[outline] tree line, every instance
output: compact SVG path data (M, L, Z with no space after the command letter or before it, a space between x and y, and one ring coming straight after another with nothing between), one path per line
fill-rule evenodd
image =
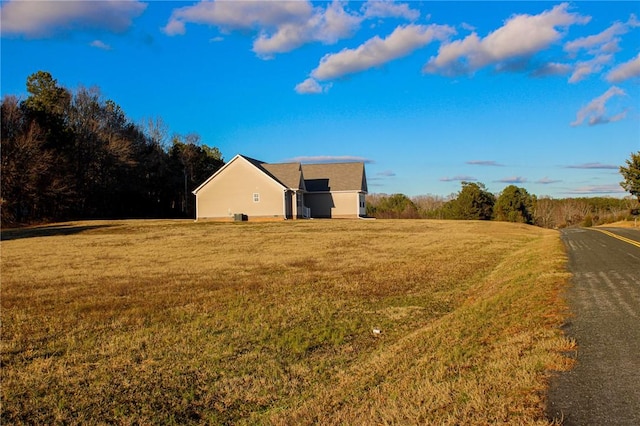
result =
M640 204L637 199L630 197L620 199L608 197L572 198L554 199L550 197L538 197L528 193L525 189L510 184L497 195L490 193L482 183L470 182L462 182L460 191L448 197L425 195L410 197L403 194L372 194L367 197L367 214L372 217L381 218L471 220L495 220L524 223L549 228L558 228L572 226L591 226L623 220L628 220L638 215L640 208ZM640 178L640 168L636 169Z
M160 118L150 119L137 124L130 121L121 107L111 100L104 100L98 88L80 87L74 91L60 86L49 72L39 71L26 78L28 97L22 101L11 95L3 98L0 106L1 134L0 215L2 226L77 219L108 218L162 218L195 216L193 189L225 164L219 149L204 145L196 133L169 136L169 128ZM380 218L416 218L498 220L534 224L548 228L578 225L593 225L623 219L638 211L638 201L634 199L584 198L553 199L529 194L525 189L510 185L497 195L491 194L481 182L462 182L461 191L447 198L427 195L410 198L402 194L372 194L367 197L367 215ZM622 187L636 197L640 197L640 152L632 154L620 171L623 177Z
M104 100L98 88L81 87L74 91L60 86L49 72L39 71L27 77L27 99L20 100L14 96L4 96L1 105L1 220L3 226L29 223L91 218L109 218L194 217L194 201L190 192L225 163L220 151L202 144L198 134L170 135L168 127L160 118L150 119L138 124L131 122L118 104L111 100Z

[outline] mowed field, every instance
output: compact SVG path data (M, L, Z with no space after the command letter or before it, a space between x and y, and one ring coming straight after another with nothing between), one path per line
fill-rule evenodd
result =
M2 231L1 253L2 385L1 424L18 424L296 424L548 424L543 414L547 381L552 371L570 368L572 362L562 354L575 348L559 331L567 312L561 293L569 278L564 250L557 232L529 226L495 222L313 220L261 223L195 223L191 221L76 222L36 228Z

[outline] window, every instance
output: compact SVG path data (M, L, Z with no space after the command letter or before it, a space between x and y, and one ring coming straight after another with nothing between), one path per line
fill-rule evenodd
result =
M253 193L253 200L255 203L260 202L260 194L258 193Z

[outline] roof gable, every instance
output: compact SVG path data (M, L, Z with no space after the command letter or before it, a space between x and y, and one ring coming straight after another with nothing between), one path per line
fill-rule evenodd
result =
M284 188L286 186L263 167L264 163L258 160L238 154L201 184L201 185L191 192L196 195L201 189L217 176L222 173L228 168L231 167L234 162L239 161L245 161L249 163L255 167L260 171L272 179L276 184L281 186Z

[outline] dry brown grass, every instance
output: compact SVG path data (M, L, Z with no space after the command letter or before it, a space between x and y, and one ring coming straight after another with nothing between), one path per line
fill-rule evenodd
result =
M489 423L544 424L544 394L549 371L570 366L562 352L573 347L558 331L565 311L559 293L568 277L561 243L556 232L507 223L422 221L354 221L350 220L265 223L195 223L188 221L136 221L71 223L50 227L2 232L2 423L79 424L103 422L125 424L171 423L246 424L485 424Z
M597 226L602 227L613 227L632 228L636 228L640 227L640 223L637 221L627 220L623 220L625 221L620 221L599 225Z

